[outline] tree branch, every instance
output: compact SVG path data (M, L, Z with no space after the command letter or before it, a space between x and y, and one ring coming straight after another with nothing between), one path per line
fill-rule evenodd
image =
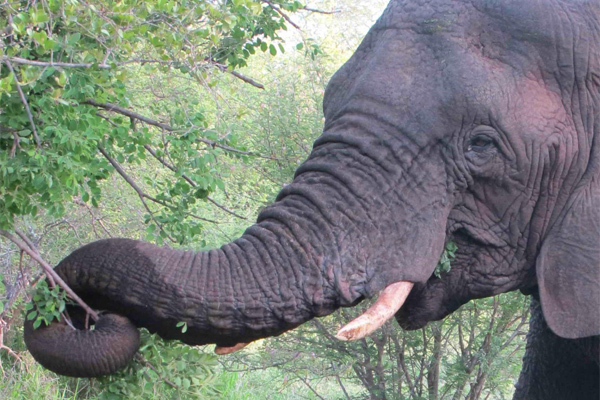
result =
M41 148L41 144L33 118L28 102L22 89L21 84L17 75L11 63L8 58L3 57L4 62L13 74L15 80L18 93L25 108L30 124L32 128L33 135L36 142L37 148Z
M272 1L266 0L261 0L265 3L269 5L269 7L276 11L279 14L291 25L295 28L299 30L301 30L301 28L296 24L280 9L271 2Z
M144 148L156 159L160 162L166 167L172 171L176 173L178 172L176 168L165 160L165 159L157 155L157 153L148 145L144 145ZM231 210L230 210L218 203L207 195L206 199L219 208L228 213L236 217L241 219L246 220L247 218L240 215ZM197 184L190 178L186 174L181 174L182 178L183 178L193 187L197 187Z
M17 148L21 149L20 144L20 139L16 131L11 131L13 136L13 144L9 153L9 157L12 158L15 156Z
M12 57L4 56L0 59L5 62L12 62L16 64L21 64L33 66L46 67L71 68L89 68L96 67L100 69L110 69L114 67L110 64L106 64L106 58L101 64L87 63L75 63L63 62L45 61L31 60L19 57ZM153 59L131 59L113 64L117 66L122 66L130 64L158 64L171 66L185 64L178 61L173 61ZM230 70L225 65L214 62L208 63L215 66L222 72L229 73L244 82L263 90L265 86L248 77L236 71ZM199 63L193 63L189 66L191 70L198 68Z
M0 230L0 234L10 240L39 264L43 269L50 281L59 285L67 294L70 297L82 307L94 320L98 320L98 314L85 303L62 279L47 262L42 259L37 250L22 242L7 231L3 230ZM22 237L22 233L18 235Z
M135 190L139 197L144 207L148 212L150 216L154 223L158 226L161 231L165 232L165 233L171 242L176 243L176 242L164 229L161 223L157 221L145 200L147 196L132 179L128 176L117 162L111 157L108 154L101 146L97 146L100 152L109 162L128 184Z
M175 130L170 125L162 123L139 114L127 109L111 103L100 103L95 101L91 99L89 99L82 102L82 104L86 104L105 109L105 110L115 112L122 115L139 120L146 123L160 128L171 132Z
M216 66L219 70L223 72L228 73L245 82L251 85L260 89L265 89L264 85L234 70L229 70L226 65L220 64L221 63L212 62L212 64Z
M90 99L89 99L81 103L93 106L105 109L105 110L115 112L119 114L124 115L130 118L139 120L150 125L155 126L170 132L182 132L175 129L168 124L162 123L127 109L111 103L100 103ZM254 156L271 160L276 160L276 158L271 156L267 156L252 152L244 151L220 144L214 141L203 138L198 138L199 141L208 145L214 148L217 147L229 152L245 155Z
M301 10L303 10L315 13L326 14L336 14L341 12L342 11L337 9L335 10L328 11L317 9L311 8L304 6L306 7L301 8Z

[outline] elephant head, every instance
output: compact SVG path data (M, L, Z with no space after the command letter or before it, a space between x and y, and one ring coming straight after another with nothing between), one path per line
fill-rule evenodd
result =
M102 240L77 249L56 267L56 271L91 306L119 314L161 336L191 344L215 343L224 348L281 333L309 320L384 292L384 299L365 317L368 322L381 311L395 316L402 326L412 330L444 317L469 300L518 289L539 292L545 317L553 332L568 339L600 334L600 144L594 135L600 131L600 7L598 1L393 0L351 58L331 79L324 97L325 126L308 159L297 169L293 182L282 190L274 203L261 212L256 223L238 239L218 249L204 252L174 250L127 239ZM96 355L88 343L94 335L80 335L62 346L56 335L39 338L52 326L36 330L26 327L26 340L35 357L52 368L46 355L48 346L68 354L87 349L75 372L81 376L108 373L124 363L119 359L131 353L119 348ZM433 270L448 240L459 245L451 270L437 278ZM368 332L362 321L340 333L347 339ZM113 329L134 345L131 329ZM412 289L403 305L396 294ZM179 321L187 322L187 333L176 326ZM72 362L64 356L58 364Z

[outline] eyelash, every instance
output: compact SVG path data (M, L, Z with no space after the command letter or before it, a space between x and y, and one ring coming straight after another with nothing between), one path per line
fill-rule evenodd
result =
M495 143L493 139L485 135L478 135L471 139L467 148L467 151L471 151L480 152L487 150L489 147L494 145Z

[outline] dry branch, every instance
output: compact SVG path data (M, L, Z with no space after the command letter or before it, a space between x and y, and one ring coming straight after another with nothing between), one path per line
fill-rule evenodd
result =
M10 240L39 264L43 269L51 283L53 282L63 289L69 297L79 304L94 320L98 320L98 314L85 303L62 279L46 261L42 259L37 250L24 243L6 230L0 230L0 234ZM20 232L19 236L23 236Z

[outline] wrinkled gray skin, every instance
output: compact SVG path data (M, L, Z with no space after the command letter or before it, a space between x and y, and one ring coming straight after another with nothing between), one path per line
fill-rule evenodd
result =
M562 399L553 387L571 388L579 384L559 373L546 385L549 375L533 365L556 348L556 343L600 334L600 173L600 105L600 6L598 1L497 1L393 0L350 60L331 79L324 98L325 128L307 161L298 169L294 179L240 239L211 252L197 253L172 250L123 239L101 241L79 248L58 265L57 270L83 298L97 308L115 311L167 338L178 339L190 344L215 343L224 346L279 334L306 321L373 296L394 281L415 281L415 287L397 318L401 326L412 330L444 317L469 300L518 289L539 295L544 315L535 320L551 327L542 335L530 334L525 373L518 386L526 399ZM456 241L459 250L450 272L438 279L432 273L447 240ZM589 367L595 376L577 399L591 398L598 390L598 357ZM188 322L185 335L175 325L180 321ZM35 332L28 341L35 344ZM574 364L581 358L572 354Z

